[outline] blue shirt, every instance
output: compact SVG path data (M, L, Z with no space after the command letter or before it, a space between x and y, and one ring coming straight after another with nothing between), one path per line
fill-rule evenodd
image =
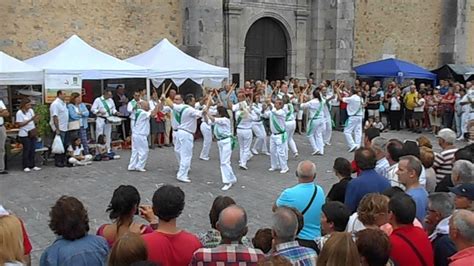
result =
M412 197L415 202L416 206L416 218L421 222L423 222L426 215L426 211L428 206L428 194L426 190L421 186L419 186L419 187L407 190L406 193Z
M61 237L55 240L53 244L46 249L41 256L40 262L40 266L59 266L64 265L73 266L77 265L78 266L86 265L91 266L99 266L106 265L109 248L105 239L99 236L91 235L87 235L74 241L66 240Z
M345 200L345 204L351 212L355 212L360 201L366 194L371 193L381 193L385 190L390 187L390 183L387 178L384 177L377 173L373 168L369 170L363 170L361 174L356 178L352 179L348 184L346 189Z
M276 201L276 206L285 206L294 207L302 212L308 205L314 192L315 186L317 189L317 193L310 207L304 215L304 226L299 235L298 236L299 239L310 240L321 237L320 218L323 204L325 203L325 197L323 189L313 183L300 183L293 187L284 190Z
M311 266L316 265L318 256L314 250L310 248L299 246L298 241L292 241L290 242L283 243L276 245L276 251L273 256L279 255L284 257L288 259L293 265L306 266Z
M441 87L439 91L441 95L444 95L448 92L449 88L450 87Z
M88 122L89 112L87 108L84 103L80 103L79 108L78 106L79 112L83 113L82 114L78 114L76 109L75 106L76 105L70 104L67 105L69 113L69 121L75 121L79 120L80 122L80 126L85 128L86 130L88 127Z

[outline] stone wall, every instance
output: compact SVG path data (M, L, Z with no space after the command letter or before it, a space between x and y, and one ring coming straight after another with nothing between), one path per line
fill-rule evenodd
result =
M467 50L466 63L472 65L474 65L474 16L474 0L469 0L468 3L466 10L467 12L466 26L467 36Z
M168 38L172 43L181 44L182 38L182 9L180 0L0 0L0 50L20 59L26 59L38 55L47 51L61 43L72 35L76 34L98 49L123 59L137 54L147 50L164 37Z
M438 67L440 55L440 36L443 19L443 1L449 2L451 0L356 0L355 25L355 33L354 37L355 43L354 62L354 66L376 60L381 59L383 54L394 54L397 58L414 62L429 69Z

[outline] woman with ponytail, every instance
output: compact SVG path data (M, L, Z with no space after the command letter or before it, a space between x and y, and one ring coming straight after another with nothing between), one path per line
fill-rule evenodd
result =
M158 220L154 215L151 206L140 206L140 196L138 191L134 186L128 185L120 185L114 192L106 211L109 212L109 218L114 222L111 224L104 224L98 228L97 235L104 237L107 241L110 247L123 235L128 232L132 232L141 234L145 234L153 232L153 227L158 224ZM134 216L138 214L150 223L150 225L145 225L140 223L134 222Z

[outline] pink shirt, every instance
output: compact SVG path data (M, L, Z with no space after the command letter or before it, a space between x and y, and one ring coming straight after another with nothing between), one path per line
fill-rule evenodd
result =
M461 250L454 255L449 258L451 262L450 262L449 266L472 266L474 262L474 246Z
M393 227L389 223L383 224L385 225L380 226L380 229L386 233L389 237L391 235L393 231ZM421 223L415 218L414 222L413 223L414 226L419 228L423 229L423 227Z

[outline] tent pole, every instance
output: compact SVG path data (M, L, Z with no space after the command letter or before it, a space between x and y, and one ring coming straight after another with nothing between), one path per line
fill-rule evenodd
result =
M105 80L101 79L101 95L103 95L104 91L104 81Z
M150 80L148 77L146 80L146 89L147 99L150 100L151 98L150 84Z

